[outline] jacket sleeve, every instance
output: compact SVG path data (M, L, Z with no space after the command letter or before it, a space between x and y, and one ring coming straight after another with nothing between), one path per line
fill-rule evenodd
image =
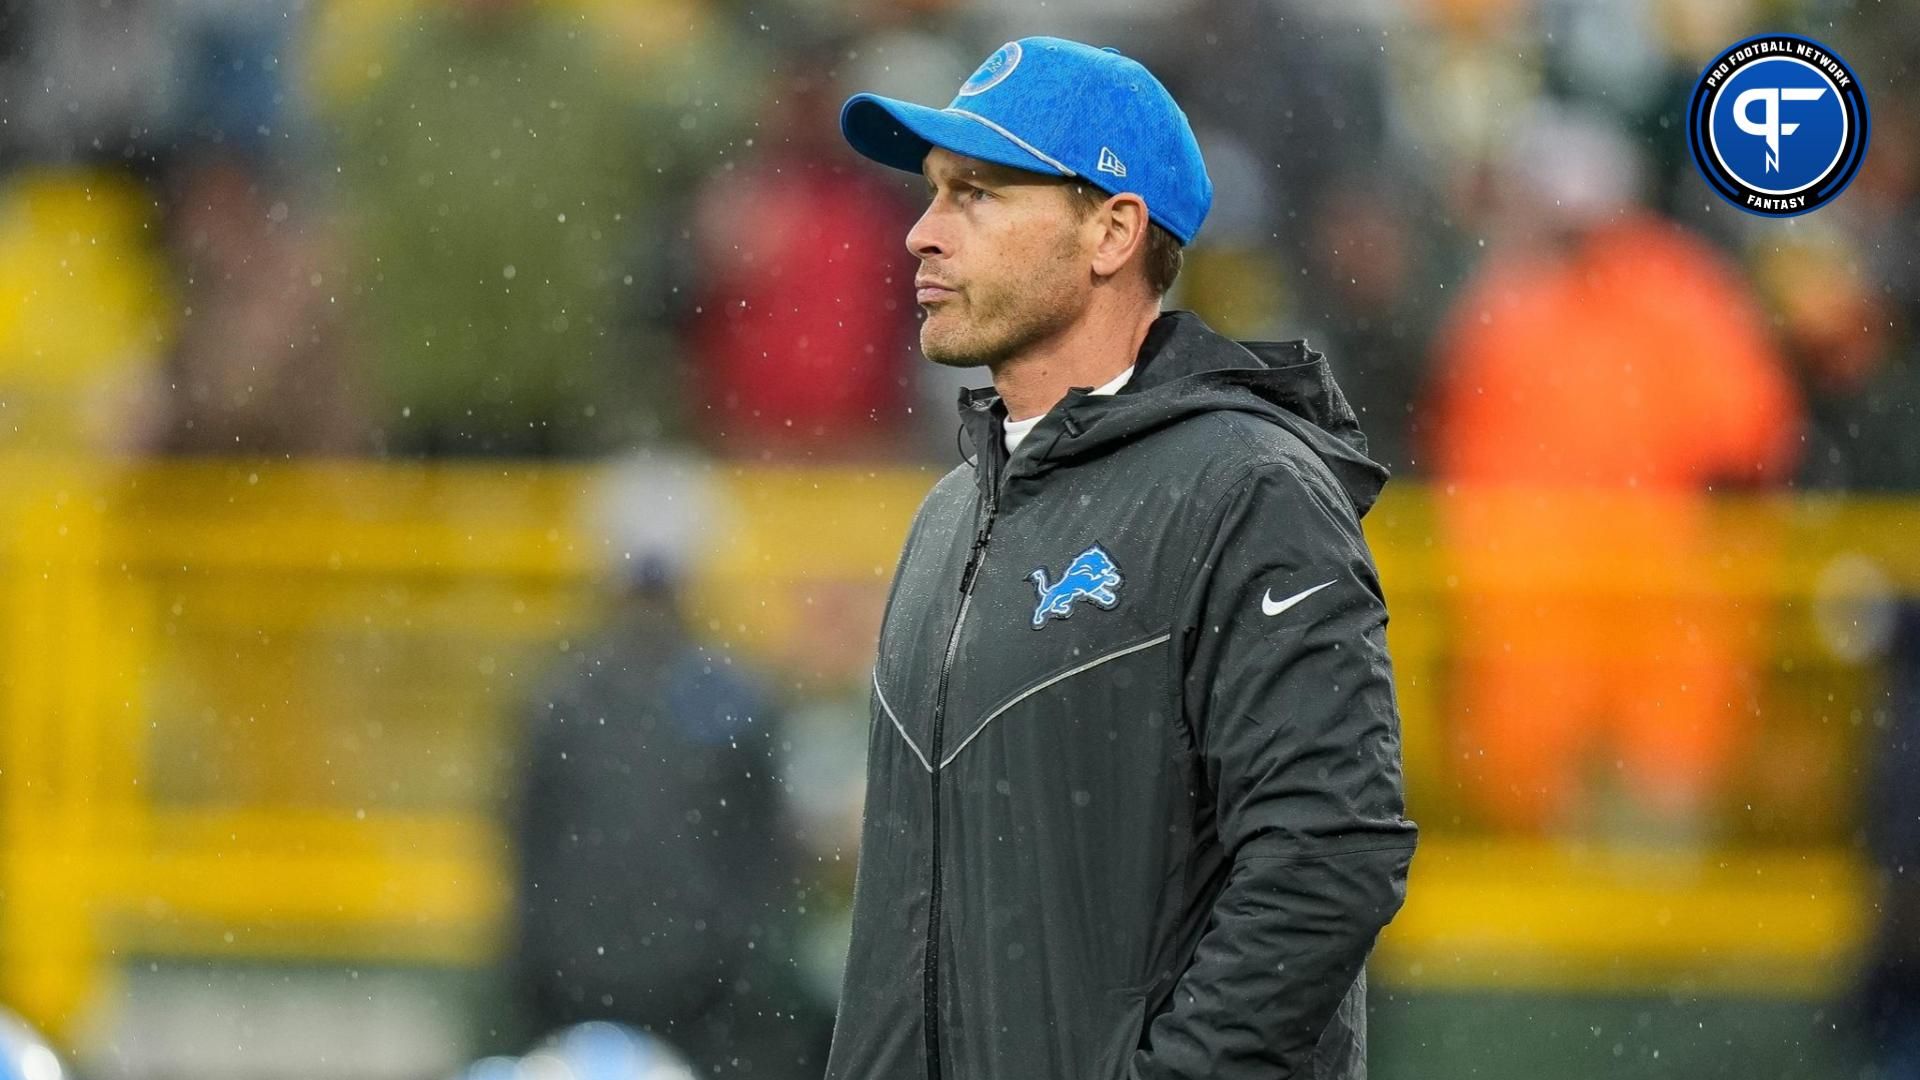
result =
M1417 831L1404 815L1398 716L1385 637L1387 611L1357 514L1330 476L1276 462L1256 467L1227 495L1182 603L1179 630L1185 715L1199 752L1226 875L1194 955L1132 1061L1128 1080L1271 1080L1309 1076L1317 1041L1359 974L1376 937L1401 906Z

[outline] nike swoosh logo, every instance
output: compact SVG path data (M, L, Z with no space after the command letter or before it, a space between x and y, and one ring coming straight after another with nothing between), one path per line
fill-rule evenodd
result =
M1262 597L1261 610L1267 616L1277 616L1313 594L1336 583L1335 579L1310 588L1279 601L1272 600L1270 588Z

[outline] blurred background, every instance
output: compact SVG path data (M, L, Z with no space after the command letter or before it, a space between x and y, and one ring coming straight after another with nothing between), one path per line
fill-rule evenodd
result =
M0 1004L40 1031L71 1074L94 1078L819 1077L840 982L862 791L867 692L879 612L908 519L932 480L957 463L955 389L989 380L919 359L906 230L923 206L917 180L855 158L837 132L839 102L862 88L938 105L1003 40L1044 32L1118 46L1159 73L1196 125L1218 196L1170 300L1238 338L1304 338L1329 356L1393 482L1367 525L1390 601L1411 814L1424 828L1406 907L1379 944L1370 1006L1375 1077L1920 1077L1920 45L1920 7L1834 0L757 0L5 0L0 35ZM1681 116L1700 67L1721 47L1765 30L1810 33L1852 64L1874 110L1871 150L1844 198L1795 220L1750 218L1712 196L1688 159ZM3 1024L15 1076L46 1080L55 1057Z

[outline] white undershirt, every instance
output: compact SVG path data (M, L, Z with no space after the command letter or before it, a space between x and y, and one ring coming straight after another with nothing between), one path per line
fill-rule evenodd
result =
M1017 446L1046 414L1042 413L1022 420L1007 419L1003 422L1005 442L1008 452L1012 453ZM1136 365L1130 365L1110 381L1089 391L1089 395L1112 395L1124 386L1134 371Z

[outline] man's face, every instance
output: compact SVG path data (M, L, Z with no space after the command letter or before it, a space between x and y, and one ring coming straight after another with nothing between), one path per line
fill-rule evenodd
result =
M997 165L934 147L922 163L930 205L907 235L907 246L921 262L917 280L947 286L936 291L917 287L917 299L927 314L920 331L923 354L932 361L951 366L995 365L1074 322L1088 303L1091 288L1088 254L1083 248L1083 222L1064 179Z

